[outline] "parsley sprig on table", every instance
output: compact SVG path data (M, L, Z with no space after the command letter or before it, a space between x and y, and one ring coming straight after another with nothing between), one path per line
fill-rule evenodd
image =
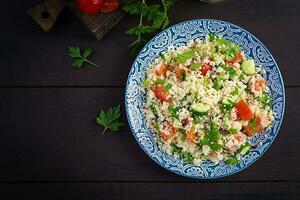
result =
M174 4L175 0L161 0L161 4L148 5L145 0L141 1L135 1L131 3L124 6L123 9L132 15L140 15L139 22L138 26L132 28L126 31L127 34L137 36L136 40L129 46L133 47L131 54L134 55L146 44L147 40L142 36L145 34L153 33L159 29L164 29L168 26L169 22L168 14L167 13L171 6Z
M94 67L98 67L98 65L93 62L91 62L88 58L91 54L92 53L92 49L91 48L87 48L83 50L83 52L82 54L80 48L76 46L77 47L69 46L68 49L68 54L73 60L73 62L72 66L77 69L79 69L83 68L83 65L85 62L88 63Z
M121 114L120 109L120 105L118 105L108 109L107 111L101 110L101 111L96 119L97 124L104 127L102 133L103 135L108 129L114 132L119 130L124 124L121 122L120 121Z

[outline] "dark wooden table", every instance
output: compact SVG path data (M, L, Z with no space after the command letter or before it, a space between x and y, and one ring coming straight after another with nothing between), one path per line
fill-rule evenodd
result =
M273 54L280 67L286 85L286 112L280 132L272 146L265 155L250 167L232 176L211 181L199 181L178 176L160 167L145 155L136 142L127 125L117 134L100 135L100 130L94 121L99 110L120 103L123 110L123 121L126 122L124 107L124 87L129 69L133 61L129 56L130 51L128 46L133 39L124 33L127 28L137 23L136 19L128 16L98 43L92 36L69 11L64 10L51 34L44 34L24 12L36 2L32 1L2 1L0 43L0 116L0 199L102 199L252 199L300 199L300 156L299 152L300 142L300 30L300 0L233 0L217 5L202 4L197 0L179 1L169 14L172 23L195 18L213 18L225 20L241 26L260 38ZM68 45L78 45L82 47L91 47L95 50L92 59L101 66L97 69L87 67L81 70L72 69L70 60L66 54Z

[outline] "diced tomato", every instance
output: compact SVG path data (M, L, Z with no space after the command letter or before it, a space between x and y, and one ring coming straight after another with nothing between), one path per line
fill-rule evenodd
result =
M252 111L251 110L244 100L242 98L240 101L239 100L235 106L236 110L237 108L237 112L238 118L239 116L242 120L246 121L251 119L253 115Z
M259 91L264 89L265 87L265 79L260 79L256 81L255 84L255 90Z
M169 122L167 122L167 123L164 127L162 131L160 133L161 138L165 141L166 141L173 136L176 132L176 128L172 126L173 125Z
M252 136L256 133L255 132L252 126L250 125L248 125L244 127L243 130L248 136Z
M170 103L171 101L171 97L170 95L163 86L159 85L158 86L154 86L154 88L152 89L155 94L156 97L161 100L165 102Z
M183 74L183 69L182 69L177 66L175 67L175 71L176 77L180 80L182 80Z
M236 139L240 142L242 139L241 135L236 135L235 138Z
M119 8L120 4L119 0L104 0L103 6L102 7L100 11L103 13L113 12L114 11Z
M243 56L241 53L238 53L238 55L237 53L232 61L234 63L238 63L242 62L244 57Z
M163 132L161 130L160 135L163 141L167 141L168 139L167 135Z
M241 53L237 53L239 54L236 54L234 58L232 60L228 61L226 61L226 64L229 66L234 64L235 63L239 63L243 61L244 59L243 55Z
M157 69L156 70L156 75L158 76L162 76L160 75L166 76L167 70L168 70L167 66L163 65L161 66Z
M254 120L256 127L256 132L261 132L263 129L261 122L261 118L258 116L256 116Z
M182 121L183 126L185 126L189 124L190 122L188 118L184 119Z
M197 138L196 135L195 131L192 129L191 130L186 132L187 138L190 143L196 143Z
M244 131L248 136L252 136L259 132L260 132L264 129L263 128L261 124L261 118L258 116L256 116L254 120L255 126L254 128L253 125L248 124L248 125L244 127Z
M201 67L200 72L201 70L202 75L205 76L206 75L208 71L212 69L212 66L210 64L206 63L204 63Z

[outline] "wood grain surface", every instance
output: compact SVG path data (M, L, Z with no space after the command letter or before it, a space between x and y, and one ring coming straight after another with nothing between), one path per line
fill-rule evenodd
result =
M154 163L137 144L127 125L119 133L100 135L101 129L96 125L95 118L100 110L120 103L123 112L122 121L126 122L124 107L124 88L128 72L134 59L129 56L130 50L127 45L134 39L123 32L138 22L136 18L127 16L99 42L83 28L78 19L68 10L63 11L51 33L45 35L25 12L29 8L37 2L33 0L27 1L5 1L5 7L14 9L4 9L1 13L2 19L7 16L3 22L4 29L0 31L0 56L1 60L0 75L0 109L1 113L0 128L0 199L156 199L288 199L299 199L300 173L300 155L298 149L300 145L300 67L300 42L299 38L300 28L300 0L232 0L216 5L203 4L196 0L178 0L170 14L171 24L190 19L201 18L215 18L231 22L246 29L261 39L271 52L280 67L286 87L286 109L283 124L276 139L266 154L250 167L232 176L210 181L201 181L185 178L171 173ZM67 48L70 44L94 49L91 59L101 66L97 70L87 66L81 70L76 70L71 67L71 62L67 55Z

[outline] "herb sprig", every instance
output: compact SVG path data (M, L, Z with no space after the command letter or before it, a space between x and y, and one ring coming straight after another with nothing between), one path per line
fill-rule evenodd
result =
M100 112L96 119L97 124L103 127L104 127L102 133L103 135L108 129L114 132L118 131L120 128L121 127L125 125L121 122L120 121L121 114L120 109L120 105L118 105L113 107L112 107L105 111L103 110Z
M123 7L124 11L132 15L140 15L139 22L137 26L130 29L126 31L127 34L136 36L136 40L131 44L129 45L133 47L131 55L135 55L147 42L147 41L144 37L145 34L153 33L160 29L165 29L169 23L168 12L171 6L174 4L175 0L161 0L161 4L156 4L148 5L145 0L140 1L135 1L131 3L126 5Z
M76 46L69 46L68 49L68 55L73 59L73 63L72 66L77 69L79 69L83 68L83 65L85 62L88 63L94 67L98 67L98 65L93 62L91 62L88 58L91 54L92 53L92 49L91 48L87 48L83 50L83 53L81 53L81 51L80 47Z

